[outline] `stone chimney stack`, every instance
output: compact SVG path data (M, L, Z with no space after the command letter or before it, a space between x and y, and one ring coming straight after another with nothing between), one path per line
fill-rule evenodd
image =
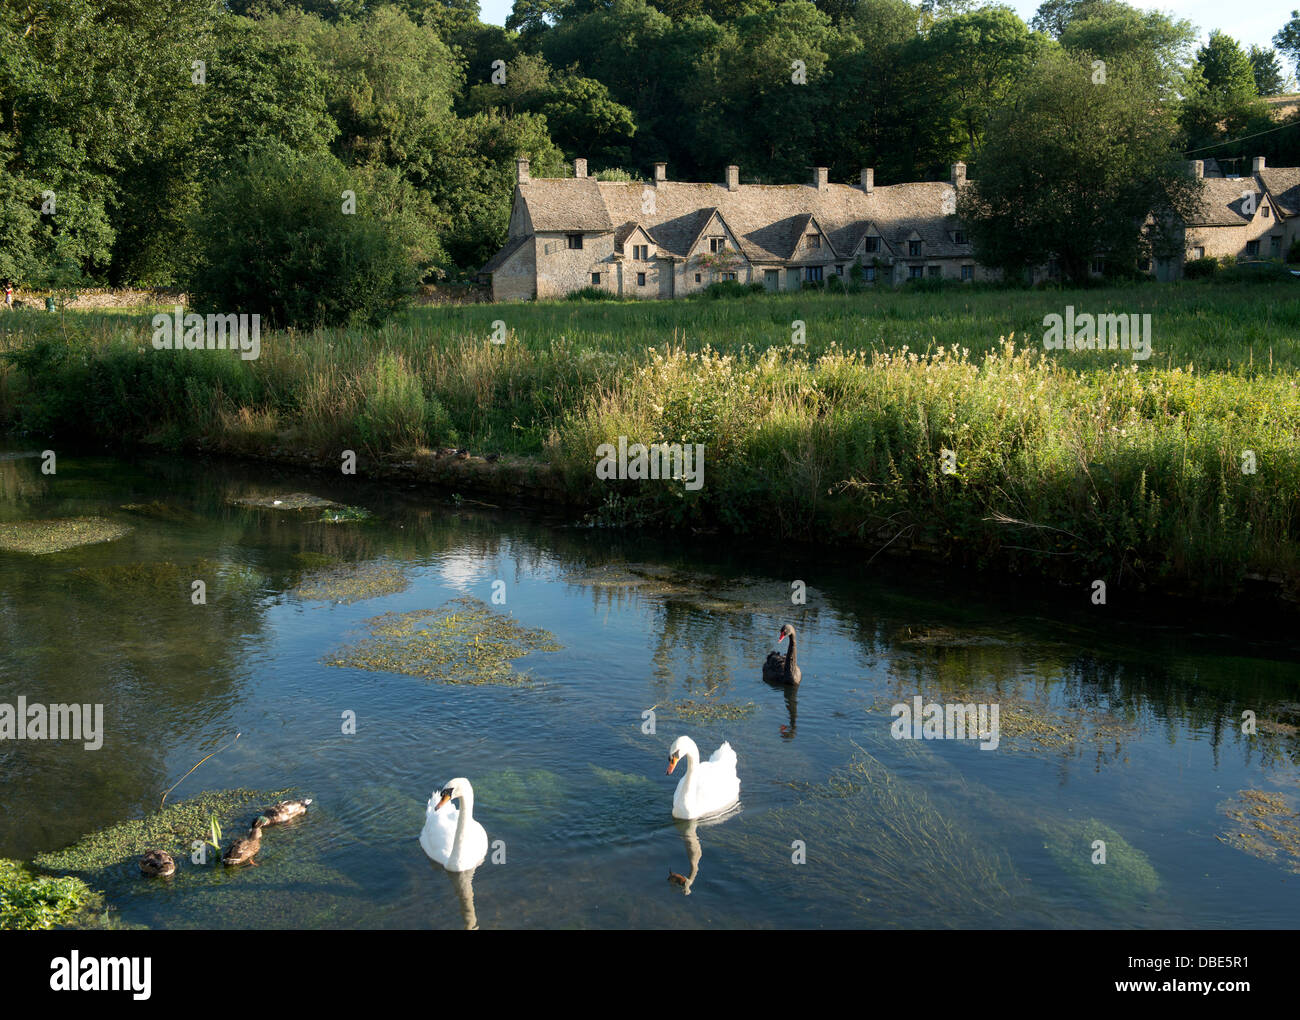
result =
M519 158L517 161L517 183L522 185L528 183L530 179L529 170L530 161L526 158Z
M739 183L739 168L735 165L730 165L726 167L725 178L726 187L729 192L734 192L738 191Z
M1259 174L1266 166L1266 158L1262 156L1257 156L1253 158L1252 165L1252 173Z
M951 182L954 187L959 187L966 182L966 164L963 162L958 162L951 165Z
M827 190L829 186L828 181L828 168L824 167L813 167L813 182L815 187L820 191Z
M666 182L666 162L657 162L653 164L654 174L654 183L657 185Z
M579 179L587 177L587 160L584 158L575 158L573 163L574 171L574 176Z
M1189 165L1192 173L1194 177L1200 179L1204 178L1204 160L1190 160Z
M863 168L860 172L860 181L862 189L866 194L871 195L874 190L874 168Z

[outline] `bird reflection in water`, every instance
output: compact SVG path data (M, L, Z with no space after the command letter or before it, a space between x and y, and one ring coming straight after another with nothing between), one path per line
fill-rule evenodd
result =
M684 895L690 896L695 880L698 876L702 850L698 832L700 827L706 827L722 823L740 813L742 806L738 803L721 813L700 819L685 820L675 819L674 823L682 837L686 849L689 873L685 875L670 870L668 878L671 883L682 890Z

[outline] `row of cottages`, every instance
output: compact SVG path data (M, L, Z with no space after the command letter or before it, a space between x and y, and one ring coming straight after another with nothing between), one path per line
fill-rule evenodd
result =
M827 168L815 168L809 185L741 185L737 166L728 166L722 185L667 181L665 163L655 163L653 182L603 182L587 176L585 159L575 160L573 178L532 179L527 159L519 159L507 244L479 271L496 301L557 298L590 286L622 297L671 298L698 292L719 279L762 284L770 291L792 290L861 268L863 281L895 284L925 278L968 281L997 278L998 272L979 265L956 213L956 192L967 183L964 163L953 164L949 181L875 186L873 169L862 169L858 186L829 183ZM1224 177L1213 160L1191 162L1192 173L1204 180L1202 211L1184 224L1185 254L1138 267L1162 280L1179 278L1186 259L1231 255L1241 260L1284 257L1300 234L1300 168L1266 168L1264 157L1255 157L1250 176ZM1051 262L1032 271L1032 282L1060 275ZM1101 274L1106 266L1098 259L1092 271Z
M991 275L973 261L970 245L956 217L956 190L965 183L965 164L954 164L950 181L875 187L873 169L863 169L858 187L829 183L827 168L815 168L809 185L741 185L738 166L728 166L722 185L667 181L665 163L655 163L653 182L604 182L587 176L585 159L574 160L574 178L531 179L528 160L520 159L507 243L480 271L495 300L554 299L589 286L624 297L671 298L698 292L719 279L762 284L771 291L796 289L862 265L864 280L896 283L916 278L983 279Z

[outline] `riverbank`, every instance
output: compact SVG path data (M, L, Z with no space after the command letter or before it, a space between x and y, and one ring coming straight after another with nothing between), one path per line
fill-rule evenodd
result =
M342 470L344 450L356 451L358 473L437 486L495 501L517 493L606 526L743 535L854 548L863 556L909 554L949 564L1080 587L1179 595L1223 603L1259 585L1293 601L1300 590L1300 345L1300 317L1288 284L1189 285L1064 292L956 291L854 295L806 294L652 305L583 303L415 309L382 330L267 334L255 362L224 352L153 351L147 316L136 313L15 314L0 327L0 423L28 433L231 454ZM1125 351L1043 351L1041 319L1065 308L1153 316L1153 357L1137 362ZM598 447L626 442L690 443L704 448L703 485L597 478ZM804 323L804 344L790 343L795 322Z

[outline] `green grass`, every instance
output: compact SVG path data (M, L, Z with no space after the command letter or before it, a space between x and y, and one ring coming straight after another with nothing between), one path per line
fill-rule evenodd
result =
M337 458L344 448L395 461L447 446L530 457L551 467L571 499L605 523L721 530L859 546L867 552L911 548L959 562L1090 585L1093 580L1229 597L1249 573L1300 582L1300 300L1300 284L1260 279L1133 285L1070 291L958 288L883 290L848 295L811 292L710 301L544 303L413 308L382 329L263 334L261 359L248 363L227 352L154 352L147 313L68 313L66 335L55 316L18 312L0 318L0 423L36 433L96 434L136 442L257 454L272 446ZM704 443L705 487L596 480L595 448L622 435L634 442ZM1134 363L1126 352L1043 351L1043 317L1069 305L1080 312L1152 314L1153 357ZM806 344L790 343L794 320L805 323ZM942 450L956 453L956 471L939 469ZM496 320L506 324L507 343L490 343ZM1258 470L1241 470L1248 450Z

